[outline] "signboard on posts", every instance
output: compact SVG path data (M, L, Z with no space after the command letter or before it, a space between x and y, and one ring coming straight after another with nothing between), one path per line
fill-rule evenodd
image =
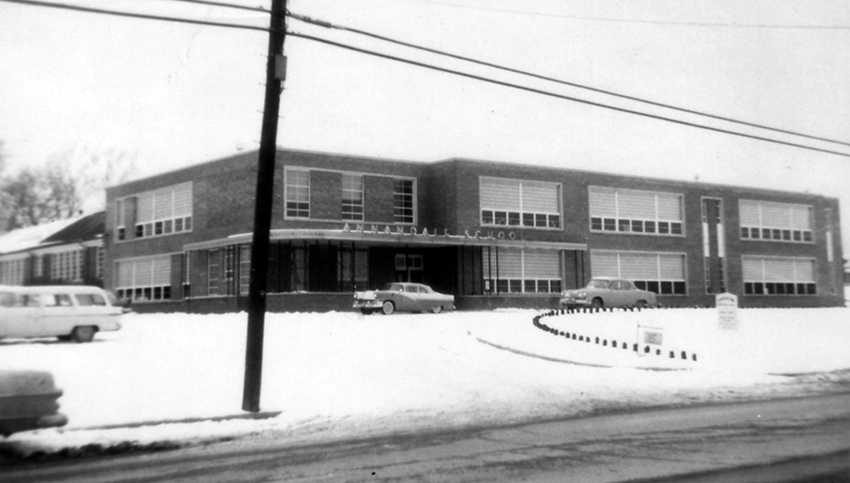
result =
M716 295L716 308L718 316L718 323L720 328L726 330L738 330L739 321L738 320L738 298L736 295L729 293L724 293Z
M640 356L648 354L653 350L658 351L663 345L663 329L654 327L640 326L639 324L638 329L637 343L638 341L638 355Z

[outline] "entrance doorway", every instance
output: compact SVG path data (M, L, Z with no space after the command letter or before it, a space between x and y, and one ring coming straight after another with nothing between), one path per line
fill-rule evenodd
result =
M421 254L397 253L395 256L395 280L398 282L406 282L421 283L423 280L423 257Z

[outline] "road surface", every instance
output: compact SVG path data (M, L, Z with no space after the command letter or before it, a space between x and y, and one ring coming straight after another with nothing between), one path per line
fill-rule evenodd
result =
M585 483L631 481L752 482L775 481L850 483L850 393L792 399L681 408L672 408L491 428L469 428L448 432L406 435L290 447L275 442L273 433L260 438L144 455L93 458L0 468L0 481L29 482L309 482L580 482Z

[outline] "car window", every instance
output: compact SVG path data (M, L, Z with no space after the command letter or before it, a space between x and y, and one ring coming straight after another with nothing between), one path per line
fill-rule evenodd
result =
M43 297L45 307L63 307L72 306L72 303L69 294L49 294L44 296Z
M23 298L17 294L10 292L0 292L0 307L19 307L23 305Z
M414 286L407 286L406 289L407 292L412 293L418 293L419 291L418 287Z
M623 290L632 290L634 289L633 284L629 281L622 281Z
M429 287L425 286L419 286L419 292L422 293L431 293L432 291Z
M608 288L609 281L605 280L591 280L587 287L588 288L595 288L604 289Z
M41 299L40 294L28 294L23 296L24 298L24 306L29 307L38 307L41 305L40 300Z
M622 290L622 283L619 281L611 281L609 287L612 290Z
M75 294L75 299L77 300L77 304L81 306L105 306L106 302L104 298L99 294Z

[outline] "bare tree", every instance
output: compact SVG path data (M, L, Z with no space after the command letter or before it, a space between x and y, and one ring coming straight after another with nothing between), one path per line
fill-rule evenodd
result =
M5 212L5 221L7 230L36 225L54 220L72 217L79 213L83 208L102 209L105 201L104 187L127 180L135 169L134 159L117 150L93 151L87 148L78 148L60 152L50 157L43 165L23 168L13 175L0 177L0 185L3 193L1 221Z

